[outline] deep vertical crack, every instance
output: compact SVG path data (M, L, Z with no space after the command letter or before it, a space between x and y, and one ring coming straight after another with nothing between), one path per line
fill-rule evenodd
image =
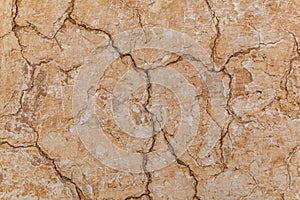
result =
M291 159L294 155L300 148L300 145L298 145L294 147L291 152L290 151L286 159L287 170L288 176L288 189L292 188L291 187L292 182L292 178L290 170L290 163Z
M57 174L60 178L60 179L66 183L68 183L72 184L75 188L76 192L77 195L80 200L86 200L90 199L86 197L85 196L81 188L77 185L75 181L72 180L72 178L70 178L62 174L62 173L58 167L56 163L56 160L52 158L39 146L38 142L39 138L39 135L36 131L37 137L38 135L36 142L35 141L35 146L38 150L40 154L41 155L52 163L52 165Z
M148 157L148 153L152 152L153 149L156 141L156 137L154 120L155 114L150 111L148 107L150 103L152 96L151 97L152 91L152 89L151 78L149 74L149 70L148 70L138 67L134 59L131 54L123 54L119 53L121 58L122 59L126 57L129 57L132 66L134 70L141 71L145 74L146 78L146 99L144 103L142 105L144 109L151 117L150 117L152 128L153 135L151 137L152 142L150 147L147 151L147 152L143 153L143 157L142 164L143 171L146 177L145 187L144 191L141 195L137 196L132 195L128 197L124 198L127 200L132 199L139 199L145 196L149 199L152 200L151 192L149 188L149 184L150 185L152 181L152 177L151 173L147 169ZM116 46L115 49L119 52Z
M238 51L229 56L225 63L219 72L221 72L229 78L228 87L229 91L228 92L228 96L226 100L225 108L227 112L230 117L228 120L228 122L224 127L221 132L220 138L219 141L221 158L220 156L221 163L223 166L223 170L227 168L225 162L224 149L223 151L224 138L229 135L229 127L230 125L233 121L234 120L240 123L249 123L255 121L251 119L247 120L244 120L233 111L231 104L233 97L233 93L232 89L233 85L233 75L228 71L226 67L227 65L231 60L231 59L236 57L240 55L246 55L248 54L253 50L259 51L262 47L272 45L276 45L281 40L276 40L278 41L273 41L265 43L259 41L257 46L253 47L252 47Z
M147 92L147 97L145 102L143 105L144 109L151 115L151 119L153 127L153 132L155 132L154 125L154 121L155 115L147 108L151 100L151 94L152 88L150 76L149 71L137 67L131 55L129 54L122 54L115 45L111 35L106 31L101 29L93 28L85 24L76 21L71 15L74 9L75 0L70 1L70 5L65 12L67 16L63 21L63 23L54 34L52 37L46 36L39 32L37 28L33 23L27 22L30 25L26 26L20 26L16 23L16 19L18 15L19 9L19 0L13 0L13 5L11 10L12 16L12 30L17 40L20 47L21 56L25 60L26 64L32 68L30 79L31 81L30 85L27 89L23 90L20 99L20 107L14 115L18 115L22 110L23 101L23 97L25 93L30 91L34 86L34 76L36 67L49 62L52 60L42 61L39 63L32 63L24 54L24 49L25 47L22 43L19 31L24 27L28 27L35 31L37 34L43 38L50 39L54 39L60 47L58 40L57 41L56 37L58 33L62 28L66 21L69 21L73 24L86 30L90 31L94 31L103 33L108 36L112 47L119 53L121 57L129 55L135 68L144 72L146 76L147 86L146 90ZM57 164L57 161L49 155L47 153L39 144L40 135L39 134L32 125L28 124L32 129L36 135L36 141L32 144L24 146L24 145L15 146L7 142L3 142L0 144L7 144L14 148L25 148L34 147L38 149L39 154L52 163L53 168L62 181L72 184L75 188L79 199L87 199L84 194L80 187L70 178L64 175L60 170ZM143 158L143 170L146 176L147 180L145 186L145 192L139 197L146 196L151 200L149 185L152 181L151 173L147 169L147 163L148 161L147 154L153 150L155 142L155 133L152 138L152 145L144 155ZM195 193L194 198L199 199L197 196L197 188L198 182L193 171L190 168L190 167L177 157L174 152L177 163L188 168L190 174L196 182L195 187ZM137 9L137 12L140 26L143 28L140 14ZM173 146L172 148L174 153Z
M17 149L36 148L41 156L47 160L51 163L54 170L58 177L65 183L69 183L74 186L78 197L81 200L85 200L89 199L85 197L83 192L79 186L70 178L62 174L59 169L56 163L56 160L52 158L42 149L38 143L39 139L39 135L37 131L32 126L28 124L32 129L34 133L35 133L37 138L34 144L24 145L14 145L8 142L9 141L0 142L0 145L4 145L5 144L11 147L12 148Z
M16 19L18 15L19 9L19 1L17 0L13 0L12 2L11 15L12 20L11 21L12 27L12 31L17 40L20 50L21 55L27 65L31 67L30 81L30 85L27 89L22 90L20 100L19 99L20 106L17 111L18 112L11 114L14 115L19 115L23 108L23 96L24 96L26 92L30 92L33 89L34 85L34 76L36 68L36 67L49 62L52 60L45 60L41 61L38 63L32 63L25 57L24 52L24 47L26 47L22 44L21 39L19 33L19 29L23 27L19 26L16 22ZM71 184L75 187L78 198L83 200L87 199L89 199L85 197L83 192L79 186L70 178L62 174L59 169L56 163L55 159L51 158L41 147L38 142L39 142L39 138L40 136L38 132L31 124L27 123L28 125L33 131L36 135L36 140L34 144L26 145L21 145L15 146L9 143L8 141L2 142L0 144L7 144L11 147L16 148L25 148L34 147L38 149L39 154L52 163L53 168L60 179L66 183L70 183ZM31 24L30 27L34 28ZM72 1L74 5L74 0L72 0Z
M169 150L174 157L177 164L178 164L188 169L189 173L189 175L193 178L194 182L194 192L193 199L200 200L200 197L198 197L198 188L197 188L199 183L194 172L190 167L190 166L183 161L179 158L178 157L175 152L174 148L170 142L169 141L166 135L168 134L166 130L162 128L162 131L164 139L168 145Z
M148 161L147 154L153 151L154 145L156 141L156 136L154 124L155 120L159 125L160 126L160 130L159 130L163 135L164 139L166 142L170 151L174 157L177 163L178 164L188 169L189 173L189 175L193 178L194 182L194 191L193 199L200 199L197 195L198 191L197 186L198 188L198 181L195 174L188 164L187 164L183 161L176 156L178 155L176 155L173 147L169 142L166 135L168 134L163 128L161 122L157 120L157 118L155 114L148 109L148 106L152 97L151 95L152 91L152 87L150 74L149 73L150 69L145 69L138 67L134 59L131 54L120 54L121 58L128 56L131 62L132 66L134 70L141 71L145 74L146 78L147 85L146 86L147 97L145 102L143 105L145 111L150 115L151 115L151 121L153 128L153 129L152 144L151 146L145 154L144 152L143 159L143 170L147 178L146 186L145 188L145 192L142 194L138 196L133 196L133 195L126 198L126 200L133 199L139 199L144 196L146 196L150 199L153 199L150 195L149 185L152 181L151 177L151 173L147 171L147 163ZM182 56L178 56L176 60L170 62L162 66L159 66L153 69L153 70L159 67L165 67L178 62L182 60Z
M217 44L221 35L219 24L219 20L217 16L216 15L215 11L213 10L210 2L208 1L210 0L205 0L206 3L214 24L216 33L215 37L213 41L213 43L211 47L211 58L213 62L215 62L217 57Z
M300 56L299 43L295 34L295 33L292 32L284 28L283 29L289 33L294 41L294 45L293 50L295 51L296 55L291 58L289 62L289 67L286 71L281 81L281 87L285 92L286 93L285 98L288 98L289 94L288 85L287 87L289 77L290 77L293 72L293 66L294 62L300 58Z
M149 188L149 186L152 182L152 178L151 171L150 173L147 169L147 161L148 163L147 153L144 153L143 156L142 164L142 168L147 180L146 179L145 186L145 191L141 194L137 196L133 195L126 197L125 200L140 199L143 197L145 197L150 200L154 200L153 199L151 195L151 192ZM150 151L151 147L148 151L149 153Z

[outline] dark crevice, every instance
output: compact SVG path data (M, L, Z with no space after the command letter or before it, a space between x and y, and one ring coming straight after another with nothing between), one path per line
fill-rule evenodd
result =
M151 97L152 89L151 78L149 74L149 71L142 68L138 67L134 59L131 54L123 54L119 53L121 58L122 59L126 57L130 57L131 64L134 70L141 71L145 74L146 78L146 98L145 103L141 104L146 112L151 116L150 120L151 120L153 134L151 138L152 142L150 147L146 153L143 153L143 159L142 163L143 171L146 177L145 186L145 190L141 195L137 196L132 195L128 197L124 198L127 200L132 199L139 199L145 196L149 199L152 200L151 192L149 188L149 184L150 185L152 181L152 177L151 172L147 171L148 153L153 150L156 140L155 128L154 119L155 115L148 109L152 96ZM118 52L117 48L115 48Z
M293 51L297 54L291 58L289 62L289 67L283 76L282 80L281 81L281 87L285 92L286 93L285 98L288 98L289 94L288 85L288 80L291 75L293 72L293 66L294 62L298 60L300 57L299 43L295 34L289 30L283 29L289 33L294 41Z
M24 50L25 46L23 45L22 44L21 39L19 34L19 30L24 27L19 26L16 22L16 19L18 15L19 9L19 1L17 0L13 0L12 2L11 15L12 31L14 34L17 40L18 44L20 48L20 52L22 57L28 66L31 67L30 80L30 86L22 91L21 96L19 101L20 105L16 113L10 114L10 116L18 116L23 109L23 97L24 95L32 90L34 86L34 77L35 71L37 67L50 62L51 60L45 60L41 61L38 63L32 63L26 58L24 54ZM47 159L47 160L51 162L54 169L59 178L66 183L70 183L71 184L75 187L78 198L83 200L87 199L84 195L83 191L80 188L72 179L62 174L59 169L56 163L55 159L51 158L40 146L38 143L39 141L39 134L35 129L33 126L28 123L27 122L28 125L33 131L36 135L36 140L34 144L24 145L19 145L17 146L13 145L6 141L5 142L1 142L0 144L6 144L14 148L25 148L34 147L38 149L40 155ZM29 27L30 27L37 32L38 32L35 26L34 25L29 23ZM74 5L74 0L72 1Z
M34 144L22 145L15 145L8 142L9 141L0 142L0 145L7 145L14 149L21 149L32 148L36 148L41 156L47 160L50 161L56 174L57 174L60 179L61 180L65 183L69 183L73 185L75 187L77 195L78 195L79 199L85 200L86 199L82 191L71 178L69 178L61 173L58 167L57 166L55 159L51 158L38 144L39 136L38 132L36 132L32 126L30 126L33 130L35 133L37 138Z
M217 17L215 12L212 8L211 3L210 4L209 0L205 0L207 6L209 11L212 18L212 20L214 24L216 33L215 37L213 41L213 44L211 46L211 58L213 62L215 62L217 57L217 44L221 35L219 24L220 23L218 17Z
M162 129L162 131L164 139L168 145L169 150L174 157L177 164L178 164L188 169L189 173L189 175L193 178L194 182L194 192L193 199L201 200L200 199L202 198L198 197L198 188L197 188L199 183L194 172L188 164L187 164L176 155L174 148L167 137L168 134L166 130L164 129Z
M229 56L223 65L220 71L224 70L225 66L231 61L231 59L235 58L241 55L246 55L250 53L252 52L250 51L257 51L261 49L263 47L271 45L275 45L281 41L282 40L276 40L278 41L274 41L265 43L259 42L257 46L251 47L237 51L238 52L235 52Z
M292 184L292 178L290 170L290 161L291 159L294 155L299 149L300 145L297 145L297 146L293 148L291 152L289 152L289 153L286 160L287 169L288 179L288 189L290 189Z
M60 178L60 179L66 183L70 183L71 184L75 187L77 196L81 200L86 200L90 199L86 197L85 196L81 188L70 178L64 175L63 174L60 170L57 164L55 159L50 157L51 156L47 154L45 150L43 150L41 146L39 144L39 139L40 135L39 134L34 128L35 127L30 127L33 129L37 136L37 138L34 145L38 150L41 156L42 156L51 162L53 167L57 174Z
M147 97L145 102L143 105L144 110L151 116L152 129L153 129L152 143L150 147L146 153L144 153L143 158L143 169L144 173L146 176L147 180L145 186L145 192L140 195L136 196L132 195L128 197L124 198L127 200L132 199L139 199L145 196L146 197L151 200L153 199L150 194L149 185L150 185L152 181L151 174L152 173L147 170L147 163L148 161L147 154L153 151L154 146L156 142L156 136L158 132L162 133L169 147L170 145L168 141L166 136L167 134L164 129L163 129L161 124L157 119L156 115L147 108L150 103L152 96L151 97L152 91L152 87L151 78L149 72L150 70L154 70L158 68L159 67L166 67L168 66L176 63L182 61L183 58L179 55L176 60L172 61L169 62L163 65L156 67L152 69L144 69L140 67L138 67L132 55L128 53L126 54L122 54L116 49L119 53L121 58L129 57L133 69L140 72L140 71L144 73L146 77L146 89ZM170 147L169 148L176 159L177 163L183 166L188 167L190 176L192 176L195 182L194 190L195 189L194 199L200 199L197 195L197 190L198 182L193 171L191 170L189 166L182 161L175 155L173 147ZM160 130L158 131L155 130L155 122L157 122L160 126ZM172 151L173 148L173 153Z

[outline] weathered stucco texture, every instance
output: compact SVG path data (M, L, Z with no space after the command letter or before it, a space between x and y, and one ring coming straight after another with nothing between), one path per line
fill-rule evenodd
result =
M135 199L149 200L243 200L300 200L300 0L253 0L249 1L233 0L135 0L0 0L0 200L39 199L127 200Z

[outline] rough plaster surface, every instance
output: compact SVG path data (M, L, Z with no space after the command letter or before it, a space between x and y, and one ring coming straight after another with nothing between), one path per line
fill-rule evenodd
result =
M300 199L300 17L300 1L266 0L240 1L191 0L187 1L159 0L136 1L126 0L117 1L105 0L0 0L0 82L0 199L92 199L121 200L140 199L209 200Z

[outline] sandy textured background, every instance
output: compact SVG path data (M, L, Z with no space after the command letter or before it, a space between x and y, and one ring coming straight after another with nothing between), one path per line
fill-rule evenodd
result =
M293 200L300 199L300 51L299 47L300 27L300 0L217 1L213 0L162 1L72 0L0 0L0 82L0 199L168 199L183 200L187 199L220 200L280 199Z

